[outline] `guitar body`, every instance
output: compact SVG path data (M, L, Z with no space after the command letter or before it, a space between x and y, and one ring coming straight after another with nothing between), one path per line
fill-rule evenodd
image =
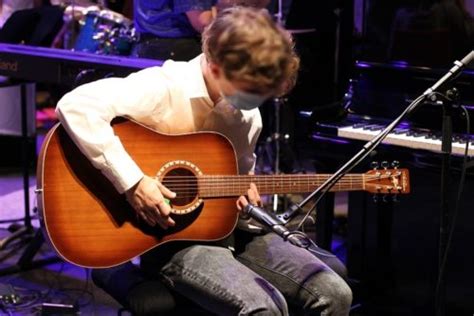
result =
M139 219L123 195L118 194L112 185L89 161L74 144L61 125L57 125L48 134L43 145L38 162L38 202L43 228L55 250L66 260L77 265L96 268L114 266L127 261L163 243L173 240L209 241L222 239L231 233L236 224L238 216L234 197L204 200L192 209L172 214L177 226L166 230L149 226ZM122 142L127 151L145 173L150 176L156 175L163 166L173 161L190 162L199 167L201 173L208 175L235 175L237 171L236 157L232 146L226 138L216 133L199 133L176 136L163 135L131 121L125 121L113 124L114 131Z

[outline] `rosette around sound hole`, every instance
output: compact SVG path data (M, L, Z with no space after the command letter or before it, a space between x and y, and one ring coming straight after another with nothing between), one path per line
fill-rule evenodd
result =
M172 201L172 207L177 209L181 209L186 208L195 202L198 197L198 183L196 173L195 175L193 171L183 167L178 167L168 171L162 179L162 182L167 188L176 193L176 197Z

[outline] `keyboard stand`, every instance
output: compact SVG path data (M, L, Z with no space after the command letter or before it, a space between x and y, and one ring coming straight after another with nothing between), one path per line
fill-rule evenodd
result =
M26 82L20 82L21 96L21 136L22 148L21 152L22 168L23 181L24 201L24 227L20 228L10 236L3 239L1 245L2 249L6 248L9 244L13 242L17 239L21 239L21 242L26 242L27 246L17 263L13 266L0 269L0 276L9 274L16 273L34 268L59 260L57 256L33 262L34 257L40 248L44 240L41 230L35 230L31 223L29 192L29 172L31 159L29 150L30 140L28 133L27 89Z

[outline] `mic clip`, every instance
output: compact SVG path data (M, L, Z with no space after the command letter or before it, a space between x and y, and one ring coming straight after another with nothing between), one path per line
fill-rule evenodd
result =
M275 214L268 212L261 208L251 204L247 204L243 210L244 214L248 215L281 237L285 241L287 241L296 246L303 248L308 248L311 242L307 236L303 232L297 231L292 231L288 230L285 226L286 223L278 218Z
M275 216L283 223L281 224L288 224L288 223L297 213L301 208L298 204L292 203L284 213Z

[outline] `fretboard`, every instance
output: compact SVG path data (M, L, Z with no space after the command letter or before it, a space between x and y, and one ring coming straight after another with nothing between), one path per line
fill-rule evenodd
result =
M262 175L218 176L207 175L198 177L199 196L203 198L217 197L236 196L245 195L249 187L250 183L255 183L258 189L260 194L275 194L298 193L312 192L324 182L331 174L309 174L289 175L285 174L283 175ZM347 174L332 187L331 191L352 191L364 189L364 178L365 174Z

